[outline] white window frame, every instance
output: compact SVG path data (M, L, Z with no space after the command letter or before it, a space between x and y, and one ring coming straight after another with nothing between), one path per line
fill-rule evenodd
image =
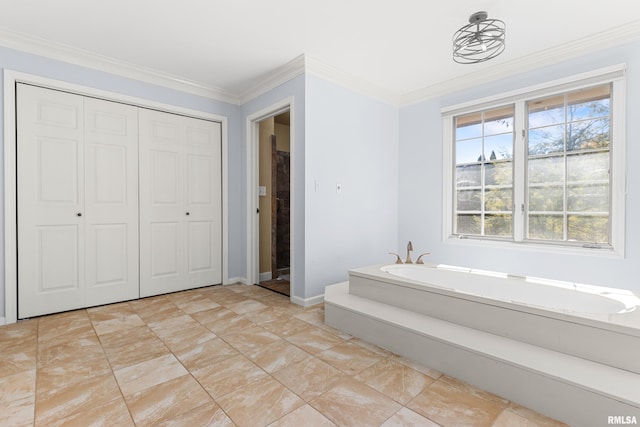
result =
M625 247L626 145L625 131L626 109L626 64L619 64L589 72L461 104L441 108L442 120L443 150L443 221L442 234L443 242L453 244L531 249L535 248L543 251L585 254L596 254L600 256L624 257ZM524 135L526 131L526 101L532 99L571 91L607 83L612 83L611 161L612 171L610 188L611 206L610 220L611 230L611 246L602 247L587 244L580 246L563 242L537 241L525 239L526 187L526 157ZM513 225L513 239L496 238L491 236L477 236L453 235L455 174L453 141L455 117L466 114L496 108L507 104L515 104L514 124L515 132L514 150L513 199L514 206Z

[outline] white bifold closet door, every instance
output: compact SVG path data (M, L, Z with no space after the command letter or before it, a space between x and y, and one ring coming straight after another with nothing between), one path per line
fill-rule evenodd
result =
M17 117L18 301L18 317L22 318L137 298L139 294L138 227L138 134L137 111L135 107L22 84L17 84Z
M145 109L139 109L140 137L140 169L139 173L140 205L140 293L142 297L222 283L221 140L221 125L218 123Z

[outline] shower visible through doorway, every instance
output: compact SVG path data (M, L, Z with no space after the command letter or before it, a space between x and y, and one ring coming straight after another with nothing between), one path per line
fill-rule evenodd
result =
M259 210L260 214L259 223L259 246L260 286L288 296L290 295L290 120L289 111L276 116L268 118L260 122L259 131Z

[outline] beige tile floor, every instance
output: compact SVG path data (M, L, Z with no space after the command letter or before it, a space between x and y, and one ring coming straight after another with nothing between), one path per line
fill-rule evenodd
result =
M304 309L290 303L286 297L255 286L232 285L212 287L38 318L0 327L0 426L253 426L496 426L558 426L562 424L508 401L324 325L324 311L321 305Z

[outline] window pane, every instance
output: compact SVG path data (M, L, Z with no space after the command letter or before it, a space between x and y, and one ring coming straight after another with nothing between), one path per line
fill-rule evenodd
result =
M529 197L528 204L529 211L536 212L562 212L564 208L564 190L563 186L543 186L541 187L530 187L528 193Z
M512 226L512 216L507 214L501 214L499 215L486 215L485 220L485 235L488 235L504 237L509 237L513 235Z
M609 180L609 152L598 152L594 153L586 153L568 156L567 157L567 178L569 182L582 181L588 181Z
M559 215L529 215L528 220L528 238L534 239L557 240L563 240L563 216Z
M552 157L529 160L528 169L528 181L530 185L534 183L541 183L564 182L564 156L558 156L556 157Z
M485 164L485 185L512 185L513 169L513 163L510 161L506 162L490 163Z
M484 146L485 159L491 161L505 159L513 159L513 132L508 134L505 134L485 137Z
M490 190L485 190L485 211L489 212L492 211L507 211L511 212L513 208L512 195L512 189L492 189Z
M528 133L528 154L531 156L562 152L564 151L564 135L565 125L559 125L557 126L553 126L534 129L530 129Z
M567 120L570 121L580 120L588 118L605 117L610 117L610 104L611 84L607 84L599 86L592 87L569 93L567 96L568 109L567 110Z
M465 165L456 167L456 183L457 187L481 186L481 164L475 164L473 165Z
M481 211L481 190L476 189L474 190L459 190L457 193L457 211Z
M484 136L507 133L512 134L513 130L513 124L514 106L510 105L506 106L484 112Z
M567 150L595 149L599 148L608 147L610 136L609 119L596 119L592 120L586 120L567 124Z
M512 235L513 185L514 119L514 104L456 117L455 122L455 149L456 185L455 189L456 233L482 235ZM485 212L502 213L503 215L493 215L496 225L488 227L486 221L488 217ZM505 211L511 214L504 215Z
M564 108L564 95L558 95L527 102L528 116L528 126L529 128L553 125L553 124L564 123L565 119Z
M473 138L477 138L482 136L482 113L481 112L477 113L473 113L465 116L460 116L456 118L456 132L455 139L457 140Z
M602 185L588 185L571 185L568 189L568 203L567 210L570 212L608 212L609 208L609 188L608 184Z
M609 243L608 234L609 236L609 222L608 217L594 216L580 216L568 215L568 239L578 241L602 243Z
M457 223L456 232L460 234L470 234L479 235L481 232L481 214L458 214L457 217Z
M492 236L519 241L526 239L586 243L590 242L609 243L612 224L612 167L611 146L614 142L612 118L614 112L612 99L614 83L609 83L558 93L550 93L558 87L549 89L548 95L533 99L519 98L512 104L499 106L454 117L454 133L453 142L455 177L452 212L455 233L482 236ZM522 187L514 187L514 180L517 176L525 179ZM515 117L523 117L524 123L516 122ZM514 209L514 201L518 201L517 216ZM525 203L522 215L520 203ZM522 153L525 158L514 158Z
M456 142L456 164L460 164L478 162L482 160L482 138L460 141Z

